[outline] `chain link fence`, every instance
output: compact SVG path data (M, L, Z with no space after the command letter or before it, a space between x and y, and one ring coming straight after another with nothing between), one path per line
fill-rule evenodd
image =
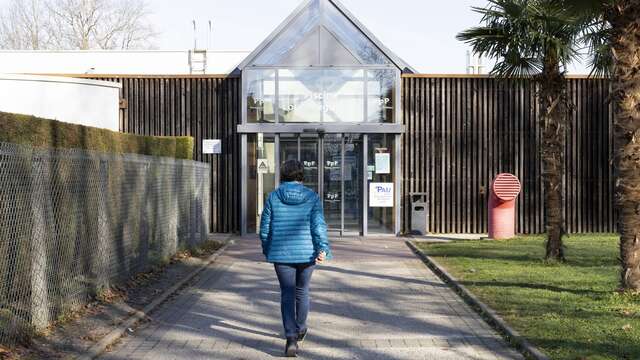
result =
M165 260L182 248L193 247L206 240L209 227L209 165L192 161L136 155L116 155L77 150L44 150L0 142L0 343L10 343L21 340L36 330L41 330L61 315L82 305L108 287Z

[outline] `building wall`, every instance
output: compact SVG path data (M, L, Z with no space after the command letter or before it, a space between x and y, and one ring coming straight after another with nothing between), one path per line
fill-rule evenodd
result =
M402 95L403 117L407 129L403 137L403 230L409 230L409 192L428 192L430 232L439 233L486 233L487 194L491 180L499 172L514 172L522 180L523 190L517 203L517 231L524 233L544 233L544 210L539 149L540 135L537 124L538 109L535 84L526 80L500 80L478 76L440 76L411 75L403 77ZM240 119L240 78L186 77L139 77L102 78L123 84L120 96L128 101L128 108L121 110L120 130L138 134L161 135L189 135L197 137L194 159L212 164L212 231L223 232L239 231L239 137L235 131ZM569 94L574 110L567 138L565 197L566 226L568 232L607 232L615 230L612 170L610 159L612 151L611 131L612 111L607 102L610 91L608 80L573 78L568 80ZM202 155L200 142L204 138L219 138L223 140L223 155Z
M501 172L512 172L520 178L523 189L516 206L516 231L523 233L544 233L544 211L541 156L539 152L541 136L537 121L539 113L535 84L527 80L501 80L485 77L443 77L414 75L403 77L403 95L404 121L408 129L403 136L404 203L408 204L410 192L428 192L430 231L437 233L485 233L487 229L487 206L489 186L495 175ZM568 82L568 92L572 110L566 138L565 215L567 232L615 232L615 217L613 203L613 170L610 162L612 151L611 129L613 116L608 100L610 92L610 82L600 79L570 78ZM404 223L408 225L410 206L404 206Z
M210 181L211 197L210 228L212 232L239 232L240 197L239 192L239 138L236 134L236 126L240 120L240 79L236 77L178 76L157 77L153 76L137 76L135 77L100 77L100 79L121 84L120 97L126 101L126 107L120 111L120 130L124 132L145 135L170 136L191 136L195 138L194 160L205 162L211 165ZM202 153L202 139L222 139L222 154L210 155Z
M24 114L76 124L107 129L115 131L119 131L119 111L120 85L109 82L63 77L0 74L0 111L14 113Z

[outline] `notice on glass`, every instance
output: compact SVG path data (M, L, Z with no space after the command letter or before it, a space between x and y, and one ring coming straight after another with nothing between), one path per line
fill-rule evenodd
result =
M394 183L381 183L373 182L369 184L369 207L394 207Z
M375 169L377 174L390 174L390 154L388 153L376 153L375 156Z

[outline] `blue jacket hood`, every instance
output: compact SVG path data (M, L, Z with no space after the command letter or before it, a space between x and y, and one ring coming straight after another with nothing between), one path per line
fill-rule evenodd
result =
M301 183L295 182L283 182L276 191L278 198L284 203L290 205L296 205L301 204L309 200L314 193L305 187Z

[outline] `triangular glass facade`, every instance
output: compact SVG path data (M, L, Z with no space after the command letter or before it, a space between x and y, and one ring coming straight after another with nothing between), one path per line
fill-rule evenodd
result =
M346 66L369 65L388 65L392 64L389 58L329 0L312 0L260 53L248 66Z

